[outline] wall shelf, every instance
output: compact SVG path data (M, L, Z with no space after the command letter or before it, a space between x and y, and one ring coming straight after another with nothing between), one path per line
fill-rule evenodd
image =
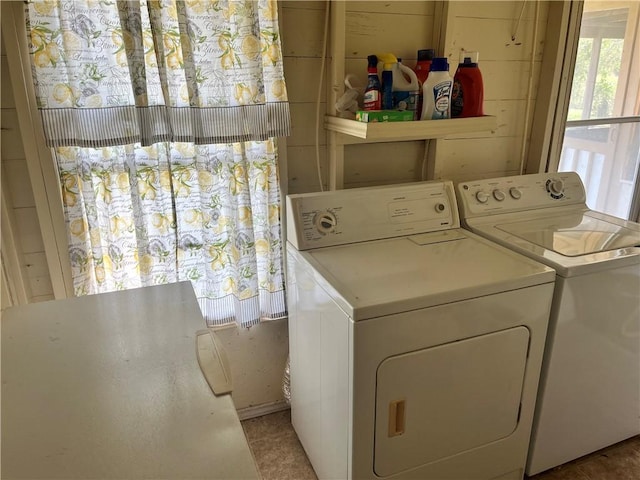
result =
M325 120L325 129L341 134L341 144L373 143L432 139L467 133L495 131L497 127L497 120L495 116L484 116L480 117L425 121L367 123L326 115Z
M328 71L326 113L324 124L327 133L328 181L328 189L335 190L344 188L345 145L372 143L397 142L434 139L433 145L425 145L425 158L424 179L434 178L434 168L438 150L439 139L459 137L463 135L497 131L497 118L493 116L476 117L472 118L422 121L371 123L364 123L338 117L335 106L344 91L346 52L348 51L346 34L347 30L346 9L347 2L340 0L330 0L330 50L327 56L331 59ZM449 14L449 2L434 2L432 39L424 39L440 53L444 51L446 35L446 27L453 19Z

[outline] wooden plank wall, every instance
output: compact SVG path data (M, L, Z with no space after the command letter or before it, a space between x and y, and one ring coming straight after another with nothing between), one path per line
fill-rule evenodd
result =
M449 5L448 26L444 53L450 60L451 73L455 72L461 49L480 51L480 68L485 80L485 113L498 116L499 129L494 134L476 134L450 140L438 141L433 178L448 178L458 182L466 179L518 173L524 126L524 120L533 36L535 2L526 1L466 2L451 1ZM285 73L291 107L293 131L288 140L288 181L289 194L320 190L315 157L315 113L321 60L325 1L283 1L281 23ZM364 86L366 79L367 54L391 51L409 66L415 65L417 50L432 47L435 1L408 1L378 2L347 1L345 74L356 74L359 85ZM426 141L383 143L345 146L345 188L421 180ZM533 78L538 79L546 22L546 2L540 2L540 10ZM320 164L325 188L327 184L326 134L321 128L319 135ZM322 87L320 114L326 111L326 86ZM511 37L522 11L515 42ZM531 105L535 102L536 81L533 83ZM430 142L429 148L436 148L435 142Z
M316 135L315 122L322 49L325 8L325 1L282 1L280 22L282 43L284 70L292 120L292 131L287 140L288 193L297 193L320 190L317 173L315 153ZM321 167L325 189L327 184L326 178L328 165L326 151L326 133L321 127L318 134ZM323 115L326 107L326 66L324 82L320 90L320 111Z
M456 182L474 179L519 174L523 136L529 137L540 73L547 19L547 2L522 1L470 2L450 2L449 15L450 25L445 50L452 66L458 62L460 50L479 51L479 65L483 76L485 100L484 113L497 116L498 128L495 133L470 135L465 138L447 139L439 142L434 177L451 179ZM539 8L533 68L531 72L531 60L534 38L534 26L536 3ZM532 79L528 124L524 125L530 77ZM511 38L515 31L515 40Z
M16 237L15 242L18 257L22 262L22 274L27 284L25 289L29 294L28 302L35 302L53 299L54 297L41 234L20 133L6 57L3 49L0 59L0 73L1 95L0 99L1 115L0 154L2 169L2 188L6 190L3 196L8 204Z

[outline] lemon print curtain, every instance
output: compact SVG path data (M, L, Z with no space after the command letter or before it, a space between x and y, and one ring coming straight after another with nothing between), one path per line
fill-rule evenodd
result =
M139 142L148 145L161 141L190 142L201 144L240 142L289 135L289 112L284 81L275 1L216 1L129 1L65 0L50 1L36 0L28 4L28 27L31 43L37 100L42 114L47 143L52 147L65 146L99 147Z
M276 6L274 1L188 1L128 2L63 0L30 2L26 5L35 91L48 143L53 149L59 172L68 233L75 294L82 295L190 279L209 325L237 322L246 326L285 315L279 188L275 137L289 134L289 114L281 58Z

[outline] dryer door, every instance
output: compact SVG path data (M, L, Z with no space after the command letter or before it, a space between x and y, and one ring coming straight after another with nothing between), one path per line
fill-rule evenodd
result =
M529 340L529 330L523 326L387 358L380 364L377 374L374 471L377 475L384 477L426 464L509 436L517 427Z

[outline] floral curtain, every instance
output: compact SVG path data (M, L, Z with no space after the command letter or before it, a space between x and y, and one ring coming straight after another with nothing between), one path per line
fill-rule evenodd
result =
M276 6L274 1L120 1L37 0L27 3L27 28L30 39L34 84L48 144L52 147L58 166L68 230L75 294L81 295L191 279L207 322L214 325L236 321L243 325L285 315L277 154L274 137L289 133L289 112L281 58Z

